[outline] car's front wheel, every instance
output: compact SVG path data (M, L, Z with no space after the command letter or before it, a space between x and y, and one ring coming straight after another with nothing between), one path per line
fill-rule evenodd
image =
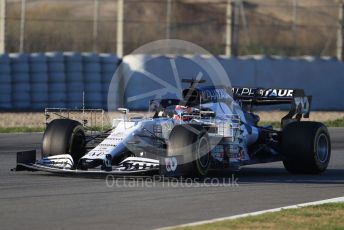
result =
M205 129L199 126L187 125L181 125L175 127L172 131L169 138L169 143L167 151L167 157L176 156L183 156L184 160L184 168L187 167L186 171L188 175L194 176L198 177L199 176L203 177L207 175L211 164L210 143L208 135Z
M49 123L45 131L43 136L42 147L42 157L64 154L70 154L76 164L82 156L84 156L86 149L85 150L86 140L84 130L82 125L78 122L74 120L66 119L56 119Z

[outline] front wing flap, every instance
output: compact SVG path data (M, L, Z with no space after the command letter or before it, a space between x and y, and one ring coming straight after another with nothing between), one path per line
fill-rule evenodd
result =
M127 158L117 165L112 166L111 170L91 169L93 170L82 170L71 168L69 162L71 164L72 158L65 155L54 156L40 159L41 160L36 160L36 153L35 149L30 151L18 152L17 155L17 161L16 168L13 169L13 171L38 171L61 174L78 175L82 174L83 175L140 175L154 173L158 173L159 169L159 161L153 159L137 157L129 157ZM68 161L68 164L64 163Z

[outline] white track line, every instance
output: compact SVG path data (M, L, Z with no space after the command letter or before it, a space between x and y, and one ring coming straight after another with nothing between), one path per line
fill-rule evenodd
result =
M323 200L312 202L298 204L294 205L271 209L254 212L236 215L226 217L218 218L207 220L195 222L179 225L166 227L157 229L158 230L166 230L175 228L180 227L187 227L200 225L204 224L208 224L220 221L231 220L246 217L260 215L265 213L269 213L276 212L287 209L293 209L310 206L323 204L328 203L333 203L344 202L344 197L338 197L336 198L335 198Z

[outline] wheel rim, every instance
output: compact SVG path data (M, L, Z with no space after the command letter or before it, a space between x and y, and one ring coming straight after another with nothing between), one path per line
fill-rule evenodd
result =
M326 162L326 161L328 157L329 150L328 148L329 144L328 143L328 139L326 135L322 133L319 137L317 143L317 155L320 162L322 163Z
M202 168L207 168L208 165L210 160L209 148L209 144L207 139L204 137L202 137L199 142L198 146L197 157L199 159L197 159L199 163Z

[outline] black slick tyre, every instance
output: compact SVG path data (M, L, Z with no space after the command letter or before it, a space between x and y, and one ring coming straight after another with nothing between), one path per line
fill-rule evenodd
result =
M322 123L316 122L293 122L286 126L282 131L281 150L285 158L283 163L287 171L296 174L319 174L326 170L330 161L331 151L331 146L330 137L327 128Z
M167 156L174 156L183 155L184 159L183 166L187 168L187 176L202 177L206 176L209 170L211 163L210 144L208 135L205 129L201 128L203 127L188 125L181 125L175 127L171 132L169 139L169 144L167 150Z
M78 122L74 120L64 119L56 119L49 123L45 131L43 136L42 147L42 157L64 154L70 154L76 164L85 153L86 151L85 147L86 143L85 133L82 125Z

